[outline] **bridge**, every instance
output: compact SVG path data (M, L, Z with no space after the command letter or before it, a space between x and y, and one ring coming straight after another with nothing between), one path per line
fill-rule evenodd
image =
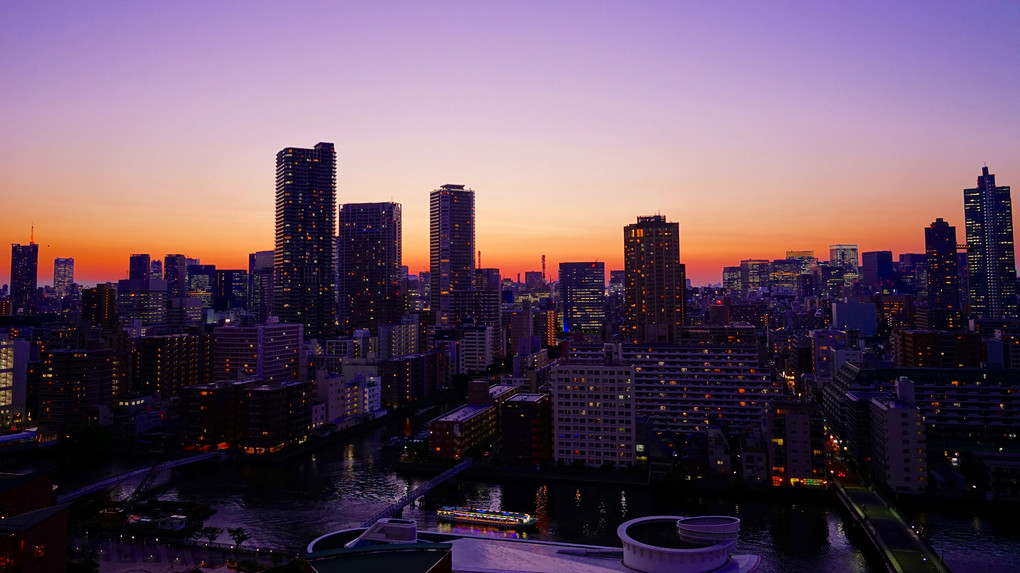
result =
M86 495L114 486L127 479L138 476L144 476L137 493L151 485L158 473L164 470L213 459L221 459L223 454L216 452L209 452L175 460L162 462L155 465L137 469L80 487L57 496L57 503L65 503Z
M949 569L939 558L935 552L906 521L903 517L878 494L866 487L845 485L837 483L837 496L880 553L890 573L949 573Z
M380 519L391 516L413 501L424 495L434 488L456 475L471 467L472 463L472 458L467 459L447 470L411 491L406 494L376 514L365 522L361 527L369 527Z

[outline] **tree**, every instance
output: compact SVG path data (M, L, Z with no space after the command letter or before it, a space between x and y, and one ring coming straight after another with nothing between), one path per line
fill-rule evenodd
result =
M222 528L209 526L205 526L197 532L197 537L207 540L209 544L212 544L219 536L224 531Z
M244 527L237 527L235 528L228 528L227 531L228 535L232 538L235 544L239 548L246 541L252 538L252 536Z

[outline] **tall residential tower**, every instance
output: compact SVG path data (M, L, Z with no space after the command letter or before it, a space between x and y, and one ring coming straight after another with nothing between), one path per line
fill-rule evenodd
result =
M466 292L472 290L475 272L475 222L474 191L462 185L446 184L430 193L430 306L438 324L448 324L457 320L453 315L453 296L455 292Z
M340 207L337 246L339 271L337 285L340 330L347 335L358 329L369 329L377 335L379 325L399 323L403 312L402 284L406 275L402 270L401 235L401 205L395 202L345 204Z
M628 342L676 342L677 328L684 324L686 316L686 280L685 265L680 263L679 223L666 221L663 215L648 216L639 216L636 223L624 227L625 295L625 320L623 339Z
M1001 319L1018 317L1016 282L1016 274L1010 186L995 186L995 174L990 174L986 165L977 180L977 188L964 189L964 200L970 299L970 313L973 318Z
M336 334L335 268L333 254L336 225L336 155L333 143L318 143L312 149L284 148L276 156L276 214L274 272L274 296L275 312L281 322L303 324L306 338L326 339Z

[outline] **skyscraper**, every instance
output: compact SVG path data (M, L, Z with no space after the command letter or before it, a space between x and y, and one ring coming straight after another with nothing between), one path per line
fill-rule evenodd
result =
M962 318L960 311L957 259L956 248L956 229L939 217L925 229L925 241L927 272L927 285L929 320L931 328L939 330L948 330L962 327Z
M892 289L894 278L892 256L892 251L873 251L862 253L861 280L864 286L869 287L875 287L880 292Z
M559 282L560 298L563 309L563 329L568 334L600 335L605 319L605 266L603 262L560 262L559 267Z
M858 245L854 244L835 244L830 246L830 259L829 264L833 266L842 268L844 272L843 276L844 280L844 284L849 285L856 281L859 276Z
M151 278L151 271L150 258L149 254L131 254L129 261L129 280L143 280Z
M623 331L623 339L630 342L676 342L677 327L684 324L686 316L686 279L685 266L679 261L679 223L667 222L663 215L639 216L636 223L624 227L625 297L625 323Z
M337 245L339 271L337 281L339 321L342 333L349 334L358 329L369 329L377 335L379 325L399 323L403 312L402 282L405 274L402 270L401 231L401 205L396 202L343 204L340 209Z
M333 257L336 226L336 154L333 144L320 142L311 149L285 148L276 155L276 214L274 268L274 295L275 313L283 323L303 324L306 338L324 339L336 335L335 265Z
M35 302L37 286L38 264L38 245L31 241L28 245L12 244L11 271L11 292L10 297L13 314L32 314L35 310Z
M249 282L248 293L248 310L255 314L257 324L264 324L273 311L273 251L261 251L249 254L249 261L248 278Z
M70 294L74 280L74 258L54 258L54 276L53 283L55 295L58 299L62 299Z
M475 271L475 223L474 192L463 185L446 184L430 193L430 308L436 315L436 324L448 324L457 320L452 316L454 292L464 292L472 289Z
M1017 317L1016 269L1014 255L1014 243L1010 186L995 186L995 174L990 174L986 165L977 180L977 188L964 189L964 201L970 289L970 316L976 318L998 319Z
M188 295L187 282L187 268L186 257L181 254L169 254L164 257L163 272L163 277L167 282L168 287L167 294L168 298L183 298Z

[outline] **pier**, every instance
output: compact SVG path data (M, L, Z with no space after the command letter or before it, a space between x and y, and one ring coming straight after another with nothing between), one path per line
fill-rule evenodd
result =
M877 493L866 487L837 484L836 489L838 498L856 522L864 531L881 556L889 573L950 573L948 568L929 545L903 517Z
M469 458L447 470L420 486L409 492L376 514L365 522L361 527L369 527L380 519L392 516L408 504L429 492L431 490L456 475L471 467L473 459Z

